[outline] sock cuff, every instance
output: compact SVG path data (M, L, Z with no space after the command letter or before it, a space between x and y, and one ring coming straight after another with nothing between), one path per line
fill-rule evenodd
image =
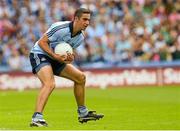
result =
M37 116L42 116L44 115L40 112L34 112L33 116L31 117L34 118Z
M81 110L86 109L86 106L78 106L78 110L80 110L83 109Z
M88 108L87 110L86 106L79 106L78 109L78 113L80 117L83 117L87 115L88 113Z

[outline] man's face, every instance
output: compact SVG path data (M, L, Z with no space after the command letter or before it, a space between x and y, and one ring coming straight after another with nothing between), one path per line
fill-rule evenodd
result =
M78 25L78 26L80 29L81 30L85 30L89 24L90 22L90 14L85 13L83 14L82 15L79 19L78 17L76 18Z

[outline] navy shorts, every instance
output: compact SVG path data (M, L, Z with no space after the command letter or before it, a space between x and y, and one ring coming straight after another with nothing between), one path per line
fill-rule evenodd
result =
M41 68L42 67L46 65L51 65L51 66L53 70L54 75L55 75L59 76L61 71L63 70L66 65L65 63L61 63L55 60L54 60L46 55L40 54L30 53L30 54L29 56L32 68L32 71L35 75Z

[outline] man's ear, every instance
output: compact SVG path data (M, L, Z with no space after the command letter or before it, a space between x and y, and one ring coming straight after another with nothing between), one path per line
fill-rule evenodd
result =
M76 15L74 19L75 20L79 20L79 19Z

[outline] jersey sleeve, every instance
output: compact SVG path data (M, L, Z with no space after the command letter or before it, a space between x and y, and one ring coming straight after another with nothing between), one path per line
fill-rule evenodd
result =
M48 35L48 40L51 42L57 41L60 36L61 32L60 30L55 32L52 31L54 30L50 30L46 32L47 37Z
M47 31L46 33L50 42L54 42L61 38L65 35L67 34L67 29L69 26L69 21L64 21L66 22L57 22L51 25L51 26Z
M58 26L54 27L52 24L52 28L51 26L46 33L47 37L48 35L48 39L50 42L54 42L63 37L67 32L66 33L66 28L64 27Z

